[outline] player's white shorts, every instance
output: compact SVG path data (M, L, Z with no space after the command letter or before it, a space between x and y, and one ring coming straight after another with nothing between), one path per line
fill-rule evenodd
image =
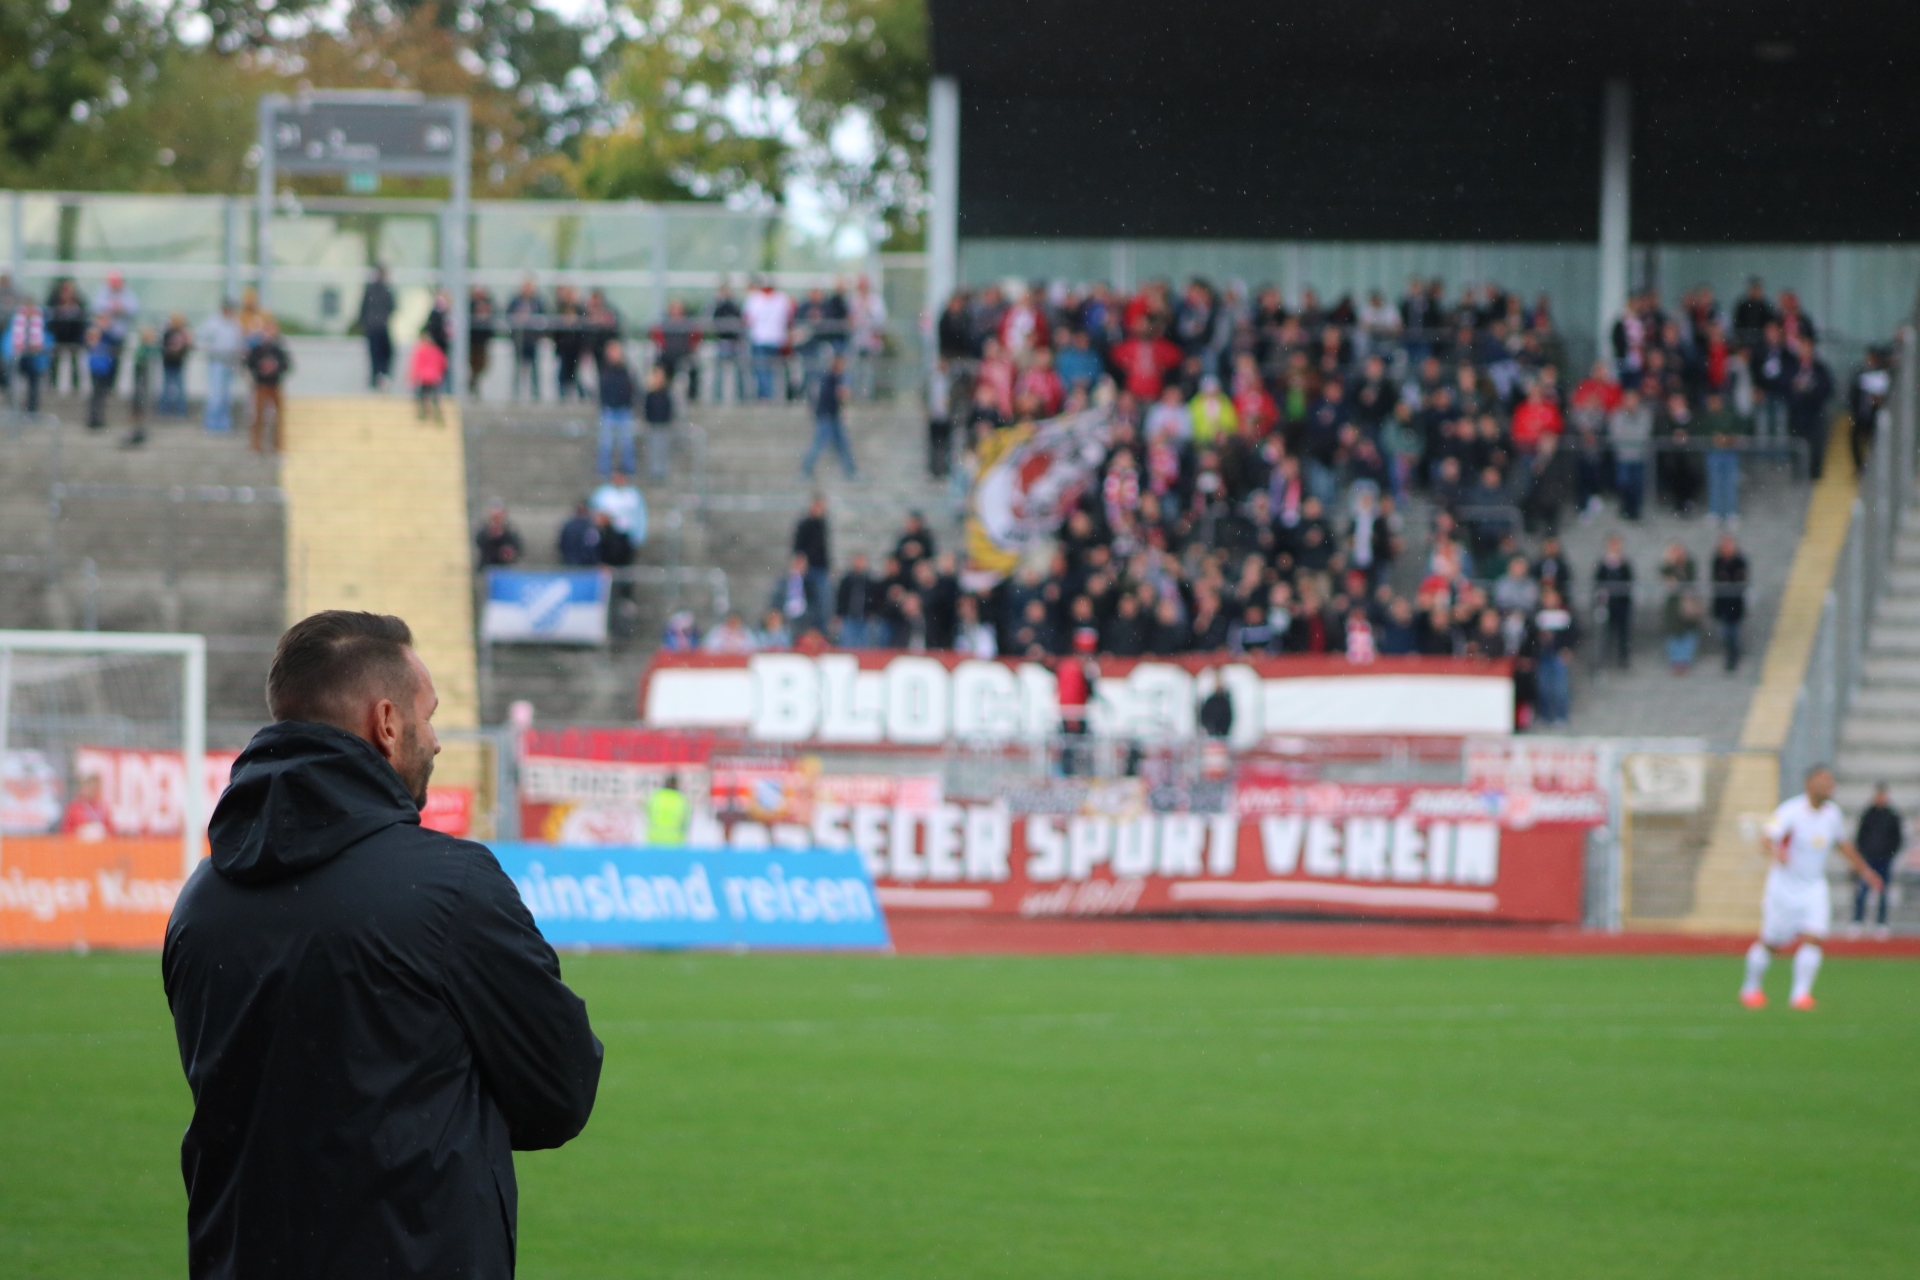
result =
M1830 889L1825 877L1811 881L1789 876L1777 867L1770 871L1766 882L1760 938L1767 945L1783 945L1802 935L1823 938L1828 934L1831 918Z

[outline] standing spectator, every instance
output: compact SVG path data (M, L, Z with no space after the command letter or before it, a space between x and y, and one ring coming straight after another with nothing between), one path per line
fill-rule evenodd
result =
M357 323L364 336L368 352L370 389L379 390L390 381L393 356L393 344L390 325L396 304L384 265L375 265L364 289L357 316Z
M941 480L948 477L952 467L953 413L952 395L956 378L945 358L937 360L928 382L927 393L928 437L928 470L931 477Z
M717 400L724 390L735 401L745 400L744 375L741 358L743 351L743 312L740 302L733 295L728 283L723 279L719 284L708 314L714 336L714 349L716 368L716 384L712 390Z
M12 276L8 271L0 270L0 329L10 326L13 314L29 296L16 287Z
M496 500L490 506L486 520L475 538L481 567L509 567L519 563L524 552L520 536L508 518L505 506Z
M814 576L813 589L818 598L824 602L827 594L831 561L830 540L831 536L826 499L816 493L810 501L806 514L796 523L790 547L791 553L806 557L809 573Z
M834 610L838 625L838 644L844 648L857 649L879 644L886 638L878 632L882 629L880 610L883 588L870 572L868 556L856 553L847 572L842 576L835 595Z
M743 304L742 313L750 346L756 396L760 401L773 399L775 362L780 360L789 340L789 333L795 310L793 300L764 278L757 283Z
M688 313L685 303L677 298L668 301L665 316L652 333L656 363L665 373L669 385L685 370L687 377L686 399L690 402L698 400L700 389L700 370L694 355L704 335Z
M871 287L868 277L863 274L856 278L854 295L848 302L848 320L852 330L852 350L854 361L854 394L861 399L870 399L875 395L878 363L884 351L888 313L882 295Z
M842 420L842 412L847 393L844 381L845 359L837 354L832 356L818 379L814 403L815 431L813 440L801 463L802 476L810 480L819 455L830 446L837 452L848 480L857 479L857 472Z
M601 364L598 372L599 418L600 427L597 460L598 473L603 477L611 476L615 469L614 455L617 446L621 472L632 475L636 467L634 419L635 388L619 341L610 341L603 350Z
M1608 643L1614 658L1621 670L1630 670L1631 660L1634 570L1625 553L1623 539L1618 535L1610 535L1606 541L1604 553L1594 575L1595 608L1604 620Z
M554 311L550 328L556 365L555 376L556 400L564 402L571 397L586 398L586 393L579 380L579 373L587 341L586 319L571 289L563 286L555 291Z
M669 370L657 364L647 374L643 404L643 416L647 430L647 456L650 479L662 483L669 477L674 425L674 405L669 383Z
M1550 584L1541 588L1539 608L1533 615L1533 630L1537 650L1536 663L1537 721L1542 724L1563 724L1570 715L1570 659L1578 640L1577 622L1557 589Z
M89 327L85 336L85 345L90 387L86 424L89 429L97 430L105 428L108 402L117 380L119 357L118 351L99 324L95 324Z
M790 636L797 637L809 630L825 630L825 608L823 596L819 589L820 580L810 567L808 557L802 553L796 553L790 558L788 570L774 581L768 607L785 621Z
M1771 319L1764 326L1759 340L1749 354L1748 365L1756 390L1760 395L1758 436L1770 440L1779 438L1788 417L1788 393L1798 369L1798 357L1784 342L1779 324Z
M1711 612L1720 629L1723 645L1725 671L1730 675L1737 670L1742 654L1742 640L1749 572L1748 562L1732 533L1723 533L1718 540L1714 557L1710 566L1710 578L1713 592Z
M1763 280L1756 276L1749 278L1745 293L1735 306L1732 319L1735 341L1745 345L1755 345L1761 340L1766 326L1775 320L1775 312L1767 297Z
M1697 588L1698 575L1696 562L1677 539L1669 544L1662 561L1661 575L1666 594L1663 606L1663 622L1666 638L1666 655L1671 672L1678 676L1689 672L1696 656L1702 616Z
M1817 354L1811 339L1803 337L1796 350L1795 370L1787 383L1786 396L1788 424L1791 436L1806 441L1809 451L1809 478L1817 483L1823 475L1828 433L1827 409L1834 392L1834 379L1827 365Z
M1654 426L1654 411L1634 390L1622 393L1619 406L1608 416L1607 427L1616 460L1616 482L1622 518L1634 521L1640 520L1646 485L1646 463Z
M153 369L162 356L159 336L150 325L141 325L137 331L131 379L130 398L131 432L122 444L122 448L135 448L145 444L148 412L152 397Z
M644 496L631 484L629 473L617 470L591 495L590 504L593 510L607 517L609 526L630 540L635 548L645 544L648 534L648 513Z
M424 332L431 337L435 345L450 359L453 350L452 339L452 301L444 290L435 290L432 299L431 308L424 324Z
M1878 782L1875 786L1871 805L1862 813L1857 830L1856 846L1862 858L1879 879L1876 937L1887 937L1888 910L1893 874L1892 863L1904 848L1903 824L1898 811L1890 805L1888 783ZM1852 921L1856 930L1864 926L1869 895L1873 890L1865 877L1857 877Z
M201 325L198 344L207 356L207 390L204 417L205 431L214 434L226 434L232 431L232 391L235 372L245 355L245 339L236 317L236 306L230 298L222 302L219 310Z
M1750 423L1727 403L1724 394L1713 392L1707 395L1704 410L1696 424L1699 433L1708 443L1705 456L1708 508L1711 517L1728 525L1737 522L1739 514L1740 449L1751 432Z
M488 369L490 361L490 345L496 330L494 303L490 291L483 286L476 285L471 288L468 305L468 396L478 400L480 393L480 385Z
M587 501L583 500L575 503L572 515L562 524L557 537L557 551L561 564L572 567L593 567L600 564L598 547L599 533L595 523L593 510Z
M1111 359L1122 380L1122 389L1128 392L1141 404L1149 404L1159 398L1167 375L1181 364L1183 357L1180 347L1165 339L1155 336L1149 319L1143 314L1133 324L1130 338L1112 348Z
M82 388L81 367L84 362L89 314L85 299L72 279L63 277L55 282L45 305L45 322L52 353L48 391L57 393L60 369L64 357L69 369L71 391L77 395Z
M1850 443L1856 474L1864 473L1877 429L1879 416L1891 393L1892 385L1888 351L1881 347L1870 347L1866 352L1862 367L1854 374L1849 393L1849 412L1851 420Z
M424 421L430 416L437 423L442 422L441 391L446 381L449 363L445 351L438 345L430 332L423 331L413 347L410 365L410 378L414 387L417 404L417 418Z
M253 380L253 411L250 427L251 448L256 452L278 452L283 434L283 383L292 368L291 359L280 337L277 321L269 314L261 319L260 340L247 352L246 363ZM272 418L271 430L266 426L269 412Z
M513 354L512 396L517 399L524 381L529 399L539 401L538 351L539 341L545 326L546 308L533 279L529 277L524 280L518 292L509 302L506 315Z
M170 315L160 339L162 386L157 408L161 416L184 417L189 413L184 381L185 364L194 347L193 335L184 315L176 311Z
M30 296L23 296L13 312L8 328L7 353L26 384L27 390L25 410L29 415L39 413L41 376L49 360L49 339L45 314Z
M133 336L140 306L138 297L126 284L122 273L111 269L106 276L106 288L95 297L95 320L113 354L114 366L110 387L116 382L121 352L127 341Z
M1565 423L1559 406L1548 398L1544 381L1536 378L1527 389L1525 401L1513 412L1510 429L1515 447L1523 453L1532 453L1537 449L1544 437L1551 436L1557 439L1564 431Z

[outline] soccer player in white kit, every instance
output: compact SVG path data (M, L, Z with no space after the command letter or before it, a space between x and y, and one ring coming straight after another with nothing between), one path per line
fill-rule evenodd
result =
M1764 829L1763 845L1773 860L1766 883L1760 935L1747 952L1745 980L1739 998L1749 1008L1760 1009L1768 1003L1762 985L1773 951L1794 947L1791 1006L1808 1011L1814 1007L1812 989L1822 958L1820 942L1826 936L1831 918L1830 893L1825 871L1828 852L1837 848L1853 865L1861 878L1877 891L1881 879L1847 839L1841 808L1831 799L1836 781L1827 766L1814 766L1805 777L1805 793L1781 803Z

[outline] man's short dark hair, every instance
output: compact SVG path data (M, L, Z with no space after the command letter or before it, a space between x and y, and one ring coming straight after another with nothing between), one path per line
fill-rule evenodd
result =
M406 655L413 642L409 626L399 617L362 611L328 610L307 617L290 627L278 642L268 678L266 693L269 712L275 721L312 721L345 727L356 698L375 691L397 701L411 693L415 680Z

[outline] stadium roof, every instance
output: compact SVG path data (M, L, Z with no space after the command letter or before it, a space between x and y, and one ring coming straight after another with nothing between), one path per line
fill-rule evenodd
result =
M1002 89L1135 88L1168 80L1183 88L1271 83L1275 77L1411 76L1426 80L1520 77L1666 79L1709 75L1911 77L1914 44L1895 37L1916 30L1912 5L1891 0L1856 0L1840 5L1814 5L1798 0L1622 0L1576 5L1543 5L1534 0L1488 0L1475 4L1437 4L1432 0L1357 0L1353 3L1251 3L1246 0L1188 0L1175 4L1129 0L930 0L935 72Z
M1386 240L1590 240L1597 234L1601 84L1618 77L1632 84L1632 235L1643 241L1896 241L1920 224L1920 102L1910 90L1916 11L1888 0L1855 0L1842 8L1771 0L1622 0L1579 8L1502 0L1471 6L1404 0L1312 5L1122 0L930 0L934 70L960 84L961 235Z

